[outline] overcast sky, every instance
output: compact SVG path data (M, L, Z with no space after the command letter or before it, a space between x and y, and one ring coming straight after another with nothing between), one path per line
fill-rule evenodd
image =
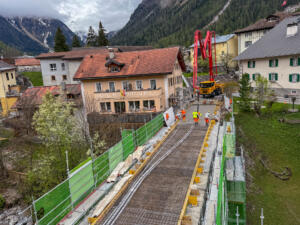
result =
M98 26L99 20L101 20L105 28L109 31L117 30L123 27L129 20L130 16L138 5L143 0L0 0L0 14L7 16L37 16L52 17L60 19L64 22L74 31L83 31L87 32L89 26L92 25L96 30Z

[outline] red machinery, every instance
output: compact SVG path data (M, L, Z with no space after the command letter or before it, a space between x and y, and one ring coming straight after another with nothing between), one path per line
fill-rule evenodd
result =
M194 42L194 55L193 76L193 88L196 89L200 89L197 85L198 62L198 49L200 46L201 55L204 61L207 58L209 58L209 66L210 82L214 82L215 75L217 75L217 67L215 67L215 73L214 75L213 66L213 62L212 41L213 37L214 39L214 43L215 63L216 65L216 37L215 32L211 31L207 31L207 34L205 40L202 39L202 37L201 33L198 29L195 33ZM207 53L207 49L208 51L208 56Z

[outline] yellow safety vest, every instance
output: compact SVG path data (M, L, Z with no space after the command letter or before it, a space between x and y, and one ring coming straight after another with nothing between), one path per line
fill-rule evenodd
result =
M193 112L193 118L198 118L198 112Z

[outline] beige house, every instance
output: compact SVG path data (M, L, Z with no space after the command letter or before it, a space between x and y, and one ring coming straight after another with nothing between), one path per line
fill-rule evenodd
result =
M81 81L81 88L85 107L88 112L94 111L107 114L120 113L131 113L160 112L177 103L182 93L182 72L185 68L182 54L178 46L172 48L158 49L142 51L126 52L112 52L100 54L86 55L75 75L74 79Z
M246 49L257 41L261 39L266 33L276 26L279 22L288 17L291 16L291 13L283 12L277 12L277 13L270 15L267 17L263 19L258 20L256 23L252 24L247 27L235 31L235 33L238 37L238 54L240 54L246 50Z
M253 87L255 87L255 81L258 76L262 76L269 80L270 87L275 91L278 96L296 95L300 95L300 16L292 16L284 20L271 30L262 38L242 53L235 59L239 61L241 74L248 73Z

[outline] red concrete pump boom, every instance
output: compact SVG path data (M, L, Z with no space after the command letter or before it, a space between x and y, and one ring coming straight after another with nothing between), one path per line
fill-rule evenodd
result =
M199 87L197 87L197 82L198 62L198 49L200 46L201 55L204 61L207 58L209 58L209 67L210 81L214 81L214 78L216 74L217 76L217 67L215 67L215 75L214 76L213 66L213 62L212 43L212 39L214 38L214 43L215 61L215 65L216 63L216 46L215 39L216 41L215 32L211 31L207 31L207 34L205 40L202 39L202 37L201 33L198 29L195 33L194 42L194 55L193 76L193 85L194 89L199 89ZM207 55L207 51L208 49L208 53Z

